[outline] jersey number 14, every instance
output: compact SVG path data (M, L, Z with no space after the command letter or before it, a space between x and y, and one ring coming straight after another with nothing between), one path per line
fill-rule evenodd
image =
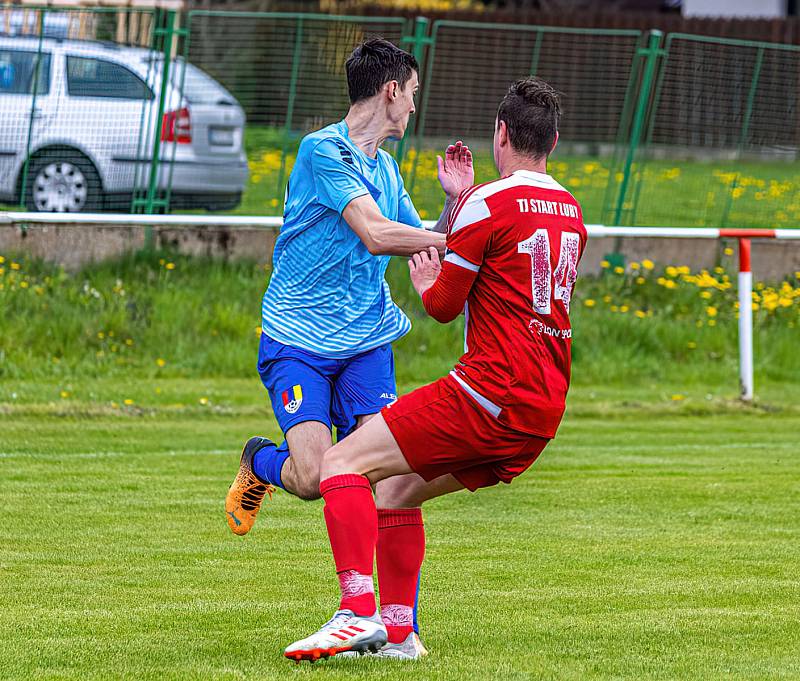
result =
M518 243L518 253L527 253L531 256L533 308L536 313L546 315L551 314L551 300L561 300L569 313L571 295L577 276L577 268L580 240L579 235L562 231L558 264L554 274L551 265L550 253L551 245L547 229L537 229L529 239Z

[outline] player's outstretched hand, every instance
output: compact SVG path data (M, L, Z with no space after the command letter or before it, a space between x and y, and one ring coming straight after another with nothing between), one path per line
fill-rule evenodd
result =
M474 172L472 154L469 148L460 140L446 148L444 159L437 155L438 173L438 178L443 189L449 198L453 200L457 198L460 193L474 184Z
M411 281L419 295L422 296L435 282L441 270L441 265L438 252L435 247L429 247L427 251L423 251L416 254L408 261Z

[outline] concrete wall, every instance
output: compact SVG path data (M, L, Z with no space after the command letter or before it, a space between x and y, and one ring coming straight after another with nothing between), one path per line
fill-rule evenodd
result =
M62 264L69 270L74 270L87 263L116 257L125 252L142 248L145 243L146 232L143 226L100 226L34 225L23 231L14 226L0 226L0 253L24 252L46 260ZM153 229L154 246L174 249L181 253L231 259L250 258L264 264L270 263L277 231L260 228L233 228L220 226L199 228L163 227ZM620 250L628 261L648 258L658 265L687 265L694 270L717 266L724 245L736 248L735 239L725 243L715 240L624 238L620 240ZM757 279L772 281L800 272L800 241L757 241L753 241L753 272ZM590 239L580 270L585 273L600 272L601 262L607 254L614 252L617 239L611 238Z

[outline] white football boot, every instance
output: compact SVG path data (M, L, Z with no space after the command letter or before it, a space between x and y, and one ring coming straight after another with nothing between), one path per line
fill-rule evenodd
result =
M377 652L387 641L386 629L378 612L371 617L356 616L351 610L338 610L329 621L315 633L304 639L295 642L285 649L284 656L297 662L307 660L312 662L350 651L357 653Z
M397 659L398 660L417 660L429 654L416 633L412 632L402 643L391 643L387 642L373 657Z

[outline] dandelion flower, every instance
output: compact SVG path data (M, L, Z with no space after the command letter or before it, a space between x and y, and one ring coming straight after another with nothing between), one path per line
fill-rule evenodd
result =
M162 368L166 365L166 361L162 358L157 358L156 361L157 366L161 368Z
M596 303L594 299L588 299L584 301L584 305L587 307L594 307Z
M671 400L674 401L680 401L686 399L684 395L680 394L676 394L671 396Z
M708 306L706 309L706 312L709 317L714 317L717 315L718 311L716 307L712 306Z
M124 405L129 406L133 405L134 404L134 400L130 399L125 399L123 402Z
M607 260L602 260L601 263L601 267L605 269L609 268L610 266L610 262Z
M617 274L623 274L624 272L624 268L620 266L616 266L613 271Z
M60 392L60 397L63 399L65 399L69 397L70 395L69 391L63 390L61 391Z
M168 262L165 266L166 269L169 270L174 270L175 268L175 264L171 262Z
M207 397L201 397L199 400L199 404L203 405L204 406L208 405L209 401Z
M644 259L641 264L646 270L650 270L654 269L654 264L651 260L647 259Z

